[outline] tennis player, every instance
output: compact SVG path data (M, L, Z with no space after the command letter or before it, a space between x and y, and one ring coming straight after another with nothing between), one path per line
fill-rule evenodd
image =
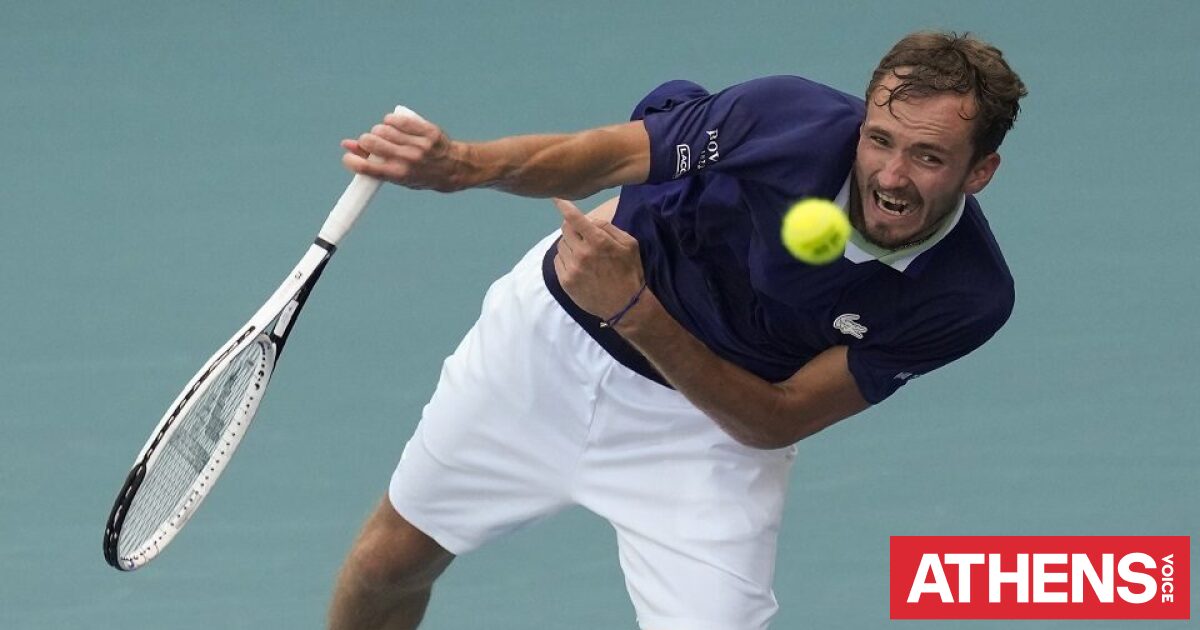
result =
M863 100L793 75L757 79L711 94L694 83L674 80L655 89L636 106L630 122L571 134L512 137L479 144L459 143L425 120L391 115L355 140L343 140L345 166L411 188L448 191L484 186L530 197L580 198L619 185L621 195L585 215L570 201L554 200L564 222L487 291L478 321L444 364L439 383L391 479L389 491L352 548L336 586L329 623L335 629L412 628L420 622L434 581L456 556L570 505L580 505L607 519L615 529L621 564L640 627L659 630L765 629L778 609L772 586L780 519L796 442L891 396L909 381L969 353L992 337L1008 318L1014 301L1013 280L974 195L988 185L1001 162L997 150L1016 117L1026 89L996 48L967 35L921 32L898 41L874 70ZM813 267L789 257L780 240L781 216L793 202L811 196L833 199L847 212L856 231L842 259Z

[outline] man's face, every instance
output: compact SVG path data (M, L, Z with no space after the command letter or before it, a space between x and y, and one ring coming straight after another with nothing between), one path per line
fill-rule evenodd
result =
M868 241L887 249L897 249L924 239L936 231L943 219L955 209L960 195L978 193L990 180L999 164L999 156L993 153L971 162L973 149L971 138L974 122L976 107L971 95L944 93L893 101L890 108L876 104L887 96L881 90L897 86L901 82L893 73L884 78L868 100L865 120L861 127L854 170L856 199L852 199L850 210L851 223Z

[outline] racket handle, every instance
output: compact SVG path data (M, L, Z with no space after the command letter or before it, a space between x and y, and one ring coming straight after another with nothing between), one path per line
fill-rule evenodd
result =
M357 174L343 193L328 216L317 236L332 245L336 245L352 227L381 186L382 181L369 175ZM403 105L398 105L393 112L398 115L415 117L421 119L419 115ZM368 156L368 160L381 163L384 159L374 156Z

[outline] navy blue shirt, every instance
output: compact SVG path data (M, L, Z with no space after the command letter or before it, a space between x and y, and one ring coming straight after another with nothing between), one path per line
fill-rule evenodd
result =
M714 353L771 382L786 380L816 355L835 345L848 345L849 367L863 396L869 403L881 402L909 380L959 358L986 342L1008 319L1014 300L1012 277L975 199L968 196L938 233L913 251L887 255L856 237L843 258L823 267L804 264L785 252L780 236L782 214L796 201L813 196L845 201L865 106L862 100L799 77L777 76L750 81L711 95L694 83L676 80L656 88L638 106L632 118L643 119L651 139L651 169L647 183L624 187L613 223L638 239L647 282L667 311Z

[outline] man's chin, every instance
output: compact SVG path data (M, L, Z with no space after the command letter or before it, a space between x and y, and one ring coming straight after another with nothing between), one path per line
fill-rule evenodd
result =
M889 230L873 230L868 228L863 230L859 230L860 235L871 244L884 249L891 250L899 249L909 243L914 239L910 236L897 236Z
M868 216L869 212L879 213L883 212L873 207L869 210L859 208L856 212L852 210L850 214L851 223L855 230L868 242L877 247L889 250L900 249L914 242L922 227L917 225L920 209L915 209L907 216L901 217L890 215L885 218L877 216Z

